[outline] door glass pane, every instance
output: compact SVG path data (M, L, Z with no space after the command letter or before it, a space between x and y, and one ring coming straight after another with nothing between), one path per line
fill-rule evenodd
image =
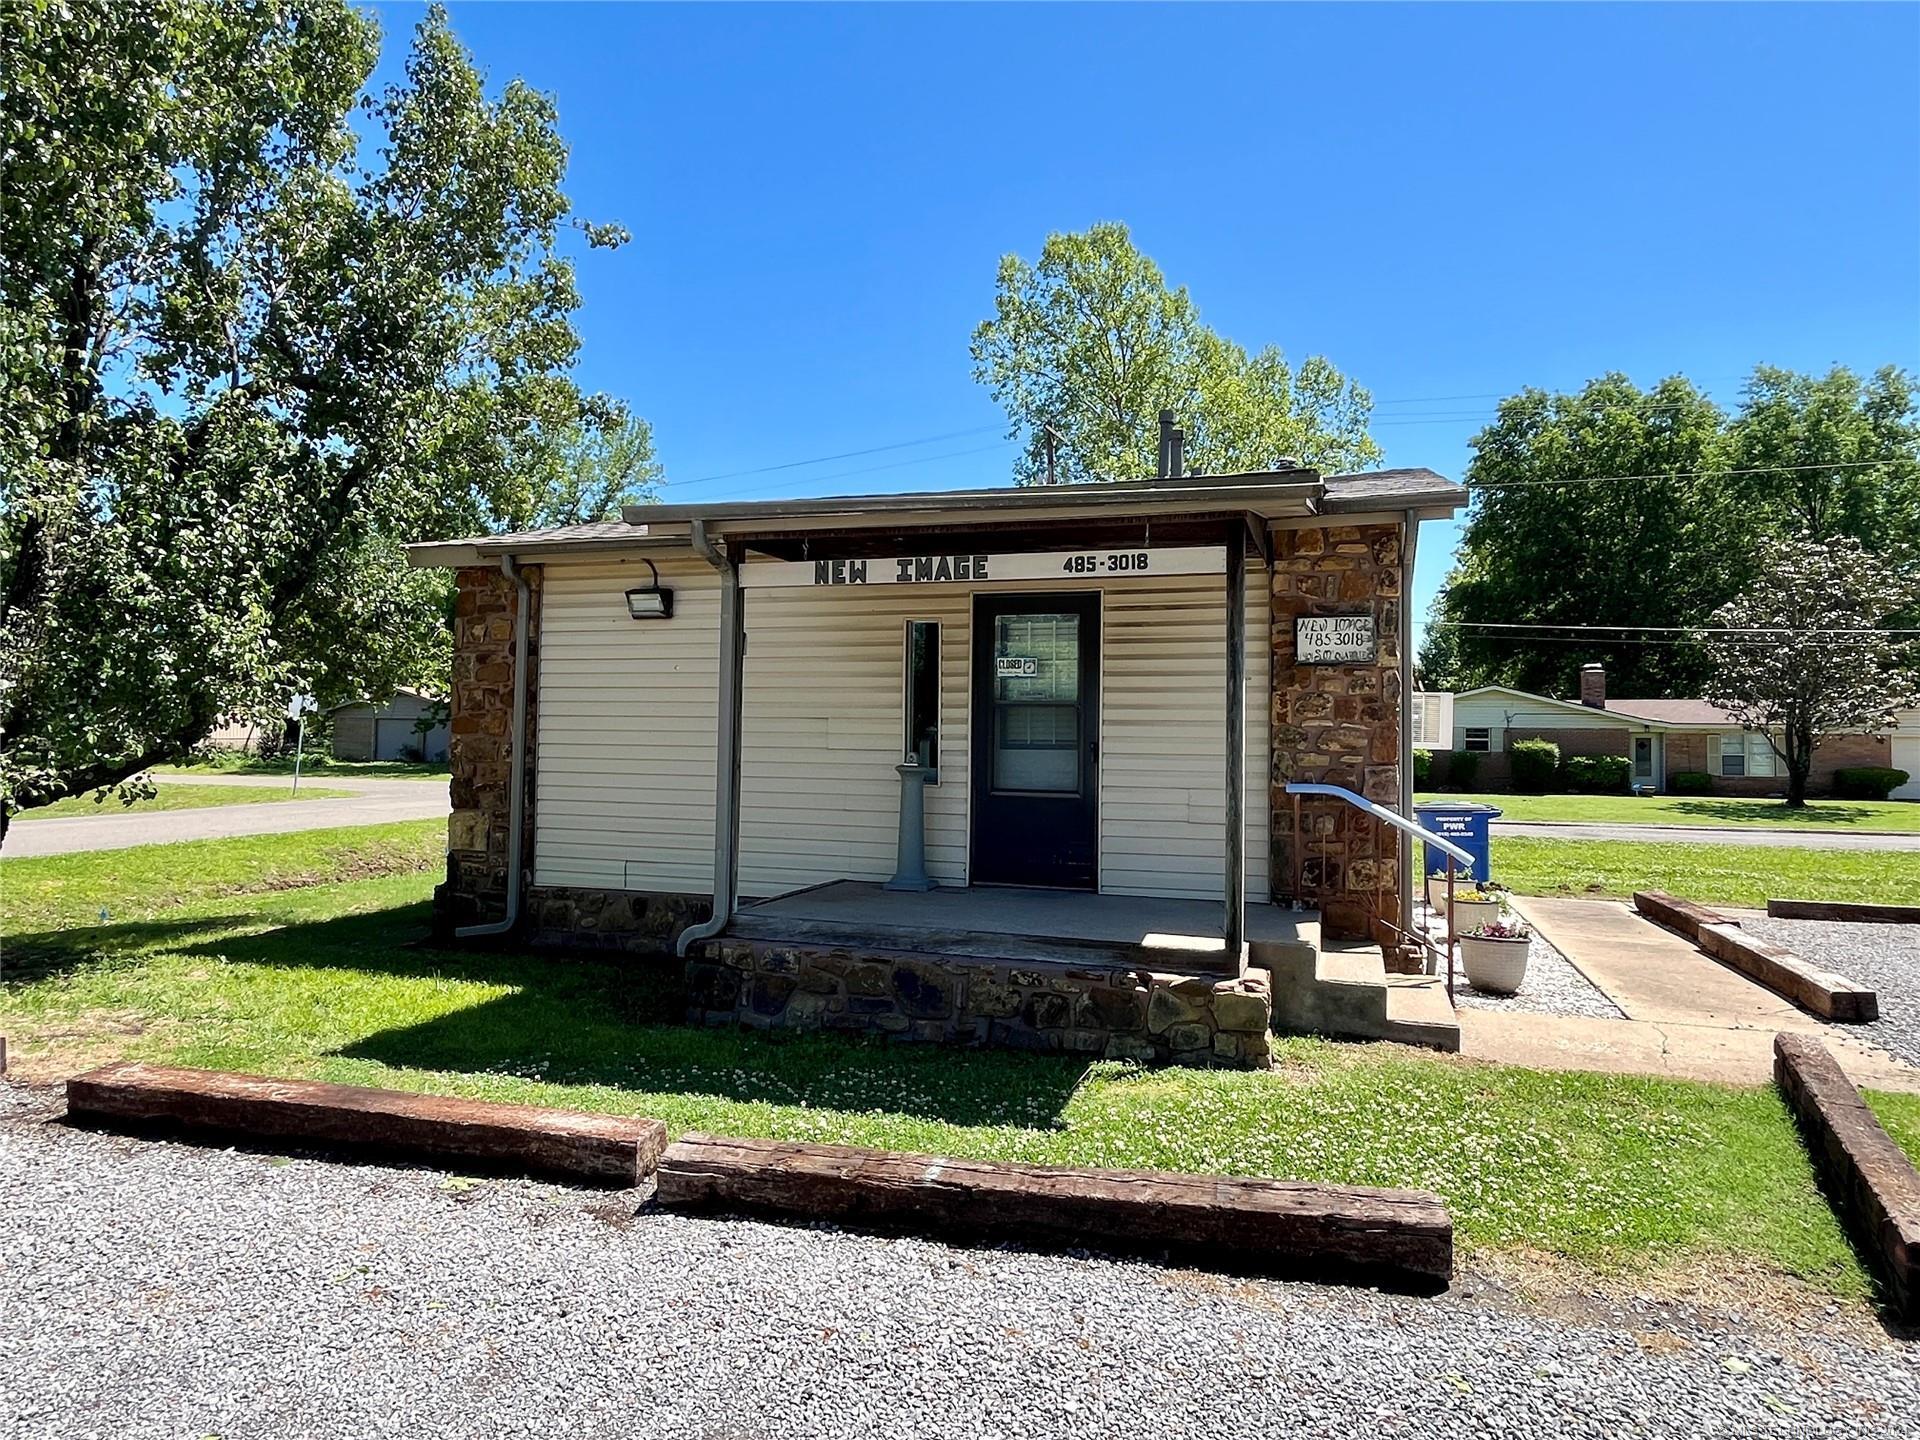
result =
M1007 614L994 618L994 736L991 783L995 790L1070 792L1080 789L1080 639L1078 614Z
M1637 777L1650 778L1652 773L1652 740L1648 738L1636 738L1634 742L1634 750L1635 772Z

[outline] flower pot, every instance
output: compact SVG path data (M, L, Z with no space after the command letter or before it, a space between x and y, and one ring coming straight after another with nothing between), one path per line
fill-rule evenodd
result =
M1497 899L1472 901L1459 898L1457 892L1453 910L1453 933L1457 936L1481 926L1498 923L1502 906Z
M1530 949L1530 937L1494 938L1465 933L1459 939L1466 978L1473 989L1496 994L1512 994L1522 988Z

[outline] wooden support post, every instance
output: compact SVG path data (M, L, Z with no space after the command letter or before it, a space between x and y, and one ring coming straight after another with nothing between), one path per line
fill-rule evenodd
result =
M1229 973L1239 972L1244 943L1245 867L1244 806L1245 775L1246 599L1245 567L1246 521L1238 516L1231 522L1226 539L1226 698L1224 936Z

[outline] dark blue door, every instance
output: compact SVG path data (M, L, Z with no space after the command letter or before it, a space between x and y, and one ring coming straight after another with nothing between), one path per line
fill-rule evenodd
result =
M970 875L974 883L1093 889L1097 887L1097 759L1099 668L1099 597L1095 595L976 596L973 656L973 807Z

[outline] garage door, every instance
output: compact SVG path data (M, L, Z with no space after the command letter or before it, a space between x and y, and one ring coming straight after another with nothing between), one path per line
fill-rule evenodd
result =
M409 752L420 752L423 737L416 731L412 720L401 718L380 718L375 721L375 759L393 761L409 758ZM424 757L430 761L444 761L447 755L448 728L441 724L425 736Z
M1920 800L1920 736L1895 737L1891 741L1891 764L1893 768L1906 771L1910 778L1907 783L1891 792L1891 799Z

